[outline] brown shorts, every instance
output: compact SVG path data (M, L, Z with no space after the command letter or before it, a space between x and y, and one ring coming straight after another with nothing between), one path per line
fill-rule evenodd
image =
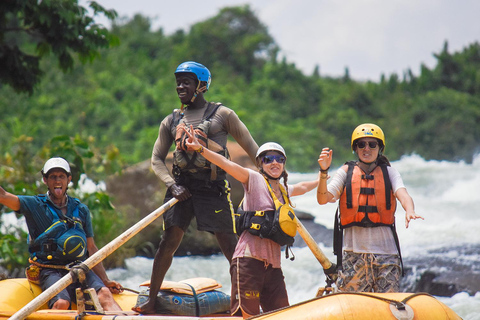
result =
M399 281L401 272L399 255L376 254L366 253L356 253L345 250L342 260L342 269L337 280L337 286L340 291L351 292L378 292L382 293L399 291Z
M241 258L236 258L232 260L230 271L232 278L231 305L231 314L241 316L241 311L249 315L255 315L260 314L260 306L263 312L266 312L281 308L289 305L287 293L283 274L281 268L273 268L271 264L266 265L265 262L252 258L246 257Z

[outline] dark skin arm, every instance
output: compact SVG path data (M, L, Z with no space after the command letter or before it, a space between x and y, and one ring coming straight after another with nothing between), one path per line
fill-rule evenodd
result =
M19 198L15 195L5 191L0 185L0 204L4 205L11 209L17 212L20 208L20 203Z

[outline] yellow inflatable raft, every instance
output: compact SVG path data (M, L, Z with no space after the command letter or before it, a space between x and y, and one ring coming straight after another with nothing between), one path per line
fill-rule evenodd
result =
M268 313L253 317L250 319L289 320L305 319L328 320L413 320L444 320L462 319L444 304L428 294L416 293L391 293L387 294L369 293L335 293L316 298ZM0 281L0 319L7 319L41 293L41 289L36 285L32 284L25 279L10 279ZM88 320L131 320L135 319L144 320L180 320L209 319L213 320L230 319L241 320L237 317L223 316L189 317L161 315L142 316L130 311L137 301L137 294L125 292L114 297L124 311L120 313L97 314L93 313L84 315L81 319ZM75 310L65 311L57 311L46 309L45 305L26 318L32 320L53 320L80 319L78 314Z

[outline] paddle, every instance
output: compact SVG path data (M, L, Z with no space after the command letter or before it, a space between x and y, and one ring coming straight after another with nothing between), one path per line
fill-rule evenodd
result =
M325 255L311 235L305 227L297 217L297 230L300 235L322 266L324 270L324 272L327 277L327 286L331 285L335 280L337 276L336 269L336 265L332 263Z
M179 199L173 198L145 217L112 241L99 250L82 263L89 268L89 270L95 266L126 242L170 208L179 201L177 200ZM51 299L51 298L71 284L73 279L70 272L42 293L13 315L9 320L22 320L32 313Z

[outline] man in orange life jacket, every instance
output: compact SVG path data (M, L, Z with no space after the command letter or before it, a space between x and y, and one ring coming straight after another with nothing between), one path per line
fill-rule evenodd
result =
M339 200L339 215L337 214L335 224L334 251L337 256L340 272L337 281L337 286L340 291L361 292L395 292L399 290L399 280L402 273L402 264L398 239L395 229L395 220L396 200L399 200L406 213L405 224L407 228L411 219L424 219L415 213L413 200L406 190L402 179L398 171L391 166L387 158L382 154L386 145L383 131L377 125L367 123L358 126L353 132L351 142L351 148L358 155L358 160L348 162L338 170L327 187L328 172L332 159L332 150L328 148L323 148L318 160L320 167L320 180L317 191L317 200L320 205Z
M188 149L185 142L187 136L184 128L194 127L196 137L200 140L203 146L223 156L228 157L226 146L228 133L232 136L246 152L254 164L258 146L245 125L233 110L219 103L205 101L204 93L210 88L211 73L204 65L190 60L179 65L175 72L177 86L176 91L182 105L181 109L176 109L161 122L157 139L152 152L152 168L155 173L167 186L165 202L174 197L181 200L163 215L165 230L156 253L152 270L149 298L146 302L132 309L143 314L154 314L156 297L165 275L172 262L173 257L191 221L195 216L198 230L214 233L222 251L229 262L231 262L237 241L233 224L234 218L233 206L230 200L230 190L225 171L208 162L200 153ZM176 147L174 154L172 175L168 169L165 161L170 148L175 143Z

